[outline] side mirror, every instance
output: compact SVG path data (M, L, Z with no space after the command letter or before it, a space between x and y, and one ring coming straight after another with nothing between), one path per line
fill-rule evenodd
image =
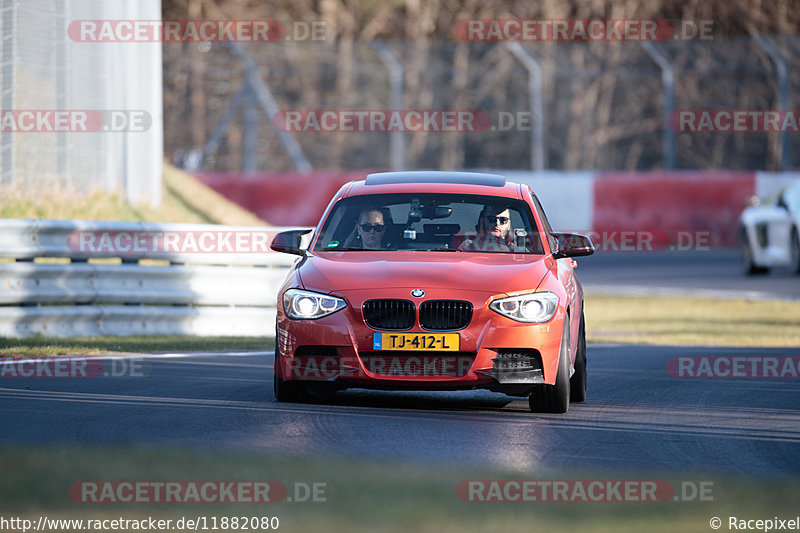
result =
M281 232L275 235L270 247L273 251L301 256L305 256L306 248L302 247L303 236L313 231L313 229L302 229L300 230L290 230Z
M586 236L580 234L568 233L551 233L556 239L558 244L558 248L552 255L554 259L569 257L587 256L593 254L595 249L590 239Z

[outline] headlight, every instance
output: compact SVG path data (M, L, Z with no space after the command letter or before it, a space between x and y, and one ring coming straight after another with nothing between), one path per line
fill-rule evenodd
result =
M343 299L328 295L297 289L290 289L285 292L283 298L284 309L291 319L317 319L331 314L345 307L346 303Z
M549 321L554 315L558 306L558 296L549 292L538 292L499 299L492 302L489 307L500 314L517 321L532 323L541 323Z

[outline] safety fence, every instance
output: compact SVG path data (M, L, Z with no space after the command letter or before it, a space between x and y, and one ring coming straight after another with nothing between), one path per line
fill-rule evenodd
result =
M775 35L650 42L423 42L284 41L265 43L172 44L164 47L165 157L192 171L262 173L334 169L418 169L497 168L519 170L599 171L797 169L800 142L795 121L779 128L724 124L698 127L700 117L723 118L725 112L786 112L797 109L800 89L800 35ZM471 110L476 117L475 128L439 128L424 122L374 129L371 120L379 111L420 112ZM683 123L674 119L687 110L699 120ZM297 113L304 119L291 128L286 113ZM366 127L354 117L357 112L370 112Z
M110 2L91 0L0 0L0 161L0 188L9 188L31 195L61 191L86 194L97 189L117 193L131 203L154 207L160 204L162 192L163 139L162 44L157 42L129 42L83 41L69 30L84 21L110 20L133 21L160 20L162 1Z
M25 219L3 219L0 225L0 336L11 337L49 336L58 337L143 334L268 336L274 334L277 291L296 257L272 252L268 247L277 232L288 228L219 226L215 225Z

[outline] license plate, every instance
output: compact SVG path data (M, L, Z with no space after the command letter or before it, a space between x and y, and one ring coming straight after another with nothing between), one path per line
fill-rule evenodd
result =
M458 351L460 347L460 336L456 333L435 334L421 333L373 333L373 350L403 350L426 351Z

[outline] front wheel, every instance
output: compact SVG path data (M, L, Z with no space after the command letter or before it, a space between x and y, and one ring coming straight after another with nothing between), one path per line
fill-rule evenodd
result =
M739 239L740 258L743 272L747 275L762 274L768 273L769 269L765 267L760 267L755 264L751 245L746 230L743 226L740 230Z
M569 318L565 318L563 327L557 374L554 385L541 385L529 396L529 407L532 412L549 413L566 413L569 407L570 397L569 358Z
M275 398L278 402L289 402L300 403L310 401L310 395L304 383L296 381L286 381L279 376L280 364L277 342L278 337L276 333L276 343L274 364L273 373L273 390Z
M310 396L304 384L291 381L286 381L275 375L273 385L273 389L275 397L278 402L284 402L303 403L309 401Z
M586 350L585 331L584 316L582 310L579 327L579 335L577 347L577 351L574 366L574 372L570 380L570 401L577 403L585 401L587 393L587 363Z
M794 227L792 230L790 242L790 267L795 274L800 274L800 235L798 235L798 228Z

